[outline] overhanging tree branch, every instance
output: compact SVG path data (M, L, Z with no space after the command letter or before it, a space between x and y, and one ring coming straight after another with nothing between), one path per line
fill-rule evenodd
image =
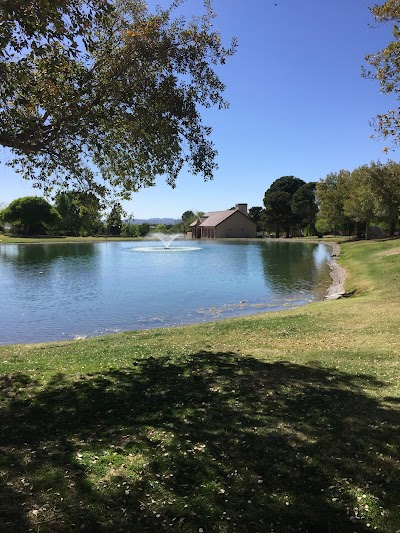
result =
M51 186L57 184L56 172L62 172L66 182L80 178L83 171L108 182L123 195L153 183L156 174L165 174L172 186L184 161L196 173L210 179L216 166L216 153L209 138L212 129L202 124L200 111L202 107L216 106L222 108L227 106L222 95L225 87L218 78L215 67L235 52L235 41L228 50L222 46L220 36L210 25L213 15L210 1L205 1L205 14L202 19L187 22L180 18L172 19L174 4L168 9L151 15L139 0L66 0L55 5L49 3L41 10L42 0L30 2L30 18L21 6L24 2L5 0L0 7L0 15L5 22L0 28L0 117L0 144L11 148L16 157L13 162L25 177ZM64 151L80 164L70 169L60 154ZM183 153L187 145L189 152Z

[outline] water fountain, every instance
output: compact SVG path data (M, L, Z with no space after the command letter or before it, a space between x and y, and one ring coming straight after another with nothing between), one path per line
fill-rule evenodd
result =
M175 246L177 245L172 246L172 243L177 239L183 239L185 235L180 233L176 234L153 233L148 236L153 240L158 239L163 245L162 247L156 246L140 247L136 247L131 249L132 251L141 252L185 252L189 251L200 250L201 248L193 246Z
M150 235L150 237L157 237L163 244L165 249L169 250L172 243L175 239L182 238L184 237L184 235L179 233L177 234L173 234L155 233Z

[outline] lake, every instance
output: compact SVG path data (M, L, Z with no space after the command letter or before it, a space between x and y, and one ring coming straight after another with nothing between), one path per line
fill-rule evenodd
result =
M0 245L0 344L25 343L71 339L129 330L183 325L294 307L323 298L330 283L328 262L331 251L330 247L320 244L270 241L175 241L169 250L164 250L160 242L122 242Z

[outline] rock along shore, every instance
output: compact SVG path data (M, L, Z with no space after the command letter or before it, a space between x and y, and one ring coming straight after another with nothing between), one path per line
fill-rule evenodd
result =
M332 257L328 264L330 268L330 275L332 279L332 283L328 289L325 299L330 300L337 299L341 297L345 294L344 286L344 282L346 277L346 271L343 267L339 265L336 259L339 255L340 251L340 245L337 243L332 243Z

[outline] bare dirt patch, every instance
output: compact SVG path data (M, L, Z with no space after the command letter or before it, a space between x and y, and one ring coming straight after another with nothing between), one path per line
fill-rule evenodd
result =
M400 248L395 248L395 249L383 252L382 252L378 255L383 256L389 256L396 255L400 254Z

